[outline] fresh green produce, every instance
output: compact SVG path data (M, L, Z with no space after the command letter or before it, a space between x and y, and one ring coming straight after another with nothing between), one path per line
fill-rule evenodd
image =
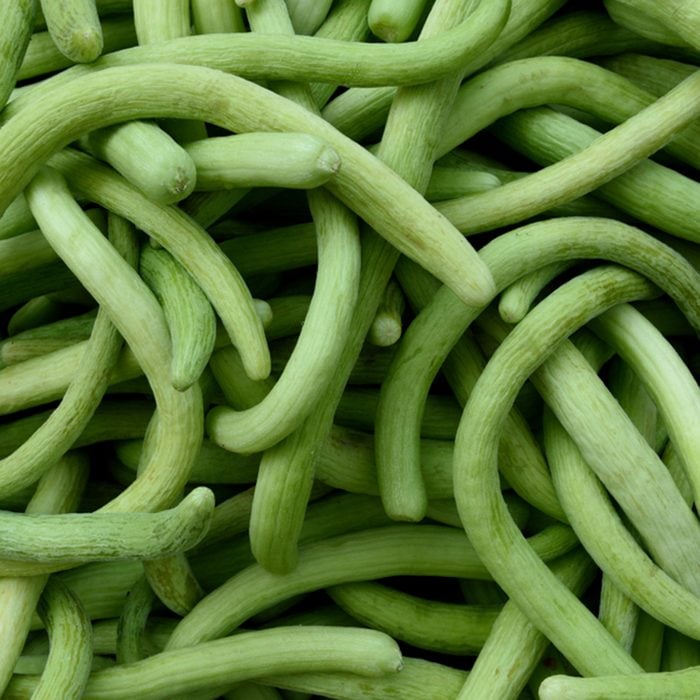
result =
M700 694L700 349L700 15L693 0L604 0L586 11L575 0L13 0L0 6L0 606L0 697L5 699L388 700L553 700L609 698L695 698Z

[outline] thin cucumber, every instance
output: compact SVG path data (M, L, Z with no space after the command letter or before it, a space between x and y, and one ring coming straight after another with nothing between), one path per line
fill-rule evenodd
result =
M114 652L118 663L132 663L145 657L142 638L144 634L146 624L154 603L154 597L153 592L146 578L141 576L130 590L117 624Z
M184 36L189 36L191 32L189 0L133 0L133 7L134 21L139 45L153 44Z
M463 230L473 232L516 221L543 211L555 204L572 199L597 187L614 204L681 237L693 239L698 237L692 212L694 205L693 190L697 184L680 174L644 159L694 119L693 98L681 97L682 93L694 94L700 106L700 76L694 75L656 102L603 135L559 113L542 108L523 111L500 120L498 130L503 138L508 130L513 138L517 125L537 121L538 136L552 139L552 124L566 123L565 131L572 137L575 129L577 134L587 133L576 145L558 151L559 161L523 179L484 193L437 204L437 208ZM639 193L657 189L666 183L663 209L658 200ZM679 122L680 111L674 103L677 96L690 111ZM503 212L502 201L505 196L509 202L508 213ZM518 148L524 147L522 130L518 135ZM543 119L550 123L546 134L541 129ZM663 133L662 122L670 128L663 138L657 139ZM615 163L609 169L606 165L609 159ZM671 199L675 208L667 208ZM659 114L665 115L660 122Z
M469 655L479 650L483 645L500 611L498 606L474 606L436 601L407 594L392 588L371 582L343 584L326 589L333 600L357 620L374 629L379 629L396 638L417 647L450 654Z
M442 664L418 658L404 656L402 669L400 673L372 679L360 678L351 674L336 673L332 674L313 674L309 673L268 676L262 677L259 681L277 687L333 697L342 697L351 700L387 700L393 697L399 697L405 700L424 700L426 688L430 688L443 697L454 697L463 683L467 672Z
M36 0L18 0L14 2L3 3L0 9L0 26L2 30L0 37L0 54L3 58L0 74L0 107L4 107L14 89L19 68L22 62L33 31L34 20L38 4Z
M82 698L92 669L93 658L90 620L80 602L66 585L55 579L50 579L42 594L37 608L48 633L50 644L48 658L38 683L31 696L37 700L50 700L58 695L67 700L78 700Z
M171 699L173 687L188 695L195 691L225 687L256 677L273 669L279 672L324 671L329 672L346 671L369 677L380 676L397 672L401 663L401 654L395 642L387 635L371 630L325 627L301 626L294 628L285 627L248 632L185 650L166 651L135 663L92 673L84 696L111 700L126 699L136 693L145 700Z
M207 488L201 487L194 490L175 508L157 513L77 513L54 515L32 515L5 513L0 514L0 554L3 558L3 566L8 575L29 575L45 573L87 562L120 559L150 559L186 550L201 540L207 529L214 508L213 495Z
M620 175L611 179L598 174L602 181L596 184L596 195L638 220L679 238L696 242L700 239L700 230L696 223L696 190L698 183L689 176L647 158L632 166ZM557 174L564 174L561 187L568 178L567 171L588 149L603 143L616 130L632 122L637 117L632 117L623 124L603 134L563 114L547 108L536 108L509 115L493 127L501 139L547 166L520 181L523 191L514 184L506 187L522 192L537 181L547 180ZM485 194L476 196L485 199L490 193ZM604 161L596 163L604 168Z
M488 700L515 700L544 653L549 641L512 600L508 600L504 605L470 673L456 698L462 700L476 696ZM580 548L552 562L551 567L553 573L576 594L580 593L590 581L594 573L594 568L585 553Z
M195 33L200 34L232 32L239 32L244 31L243 19L239 8L233 0L191 0L190 5Z
M222 407L213 409L207 416L207 432L215 442L233 451L251 452L270 447L292 432L313 409L330 375L335 371L339 354L343 349L357 291L360 265L359 233L354 215L330 195L318 193L314 200L313 209L317 216L317 243L319 250L319 262L314 293L298 340L284 370L266 397L261 402L240 412Z
M220 137L215 137L189 143L184 147L196 166L196 190L209 190L258 187L275 187L308 189L320 186L332 177L341 167L340 157L331 146L319 139L306 134L262 134L251 133Z
M689 369L670 343L638 312L631 306L625 305L611 310L592 322L591 328L614 348L617 354L632 366L657 406L688 477L693 487L694 501L700 503L700 437L697 426L700 421L700 390Z
M614 124L621 123L654 102L656 96L638 87L632 82L613 72L579 59L557 56L541 56L511 62L486 71L468 81L461 87L445 131L442 150L447 150L466 140L500 118L519 109L546 104L567 105L581 109ZM700 163L700 150L697 145L700 134L699 126L691 122L686 129L677 134L667 148L669 153L696 166Z
M477 558L466 536L455 528L433 525L402 524L364 530L311 543L301 547L298 566L291 572L283 576L271 573L258 564L254 564L241 571L205 597L190 613L179 622L168 643L168 649L182 648L229 633L258 611L298 593L347 582L375 579L396 575L465 577L490 580L490 574ZM555 525L532 538L532 546L546 559L556 558L576 545L569 528L563 525Z
M0 689L4 691L11 677L15 664L21 653L32 623L32 616L47 580L46 574L34 577L15 578L7 577L0 581L0 596L4 602L0 614L0 629L12 631L12 635L4 634L4 643L0 651ZM34 494L26 508L28 514L65 512L72 510L77 506L81 491L86 481L88 467L85 455L74 452L58 460L39 482Z
M216 319L210 303L199 287L175 259L166 250L158 250L147 246L142 249L140 260L140 271L146 282L153 290L161 304L169 328L172 345L172 364L170 369L172 385L180 391L186 390L197 381L208 362L215 345L216 335Z
M479 7L462 23L447 31L436 34L428 40L389 45L354 42L302 36L267 35L258 37L249 32L185 37L158 44L136 47L104 56L89 69L72 69L50 80L46 87L69 81L92 70L127 65L163 63L193 64L235 72L244 78L255 79L330 82L336 84L374 86L426 83L444 77L472 60L482 61L481 49L489 46L505 21L506 4L479 3ZM544 14L550 14L562 0L542 0ZM37 89L31 97L38 97L44 90ZM530 22L541 20L541 16L534 15Z

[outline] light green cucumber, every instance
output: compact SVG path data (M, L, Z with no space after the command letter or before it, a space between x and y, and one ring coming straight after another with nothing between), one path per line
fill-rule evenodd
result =
M0 240L4 240L22 233L28 232L36 229L36 224L30 210L23 193L21 193L8 206L0 218Z
M393 588L372 582L360 582L343 584L326 589L333 600L357 620L374 629L380 629L395 638L417 647L449 654L468 655L478 651L483 645L500 611L500 606L474 606L456 603L449 603L410 595Z
M41 594L47 581L47 575L40 575L29 577L4 577L0 582L0 598L3 602L0 612L0 627L3 631L3 643L0 649L0 690L4 691L10 679L16 661L21 653L32 624L32 617ZM85 455L74 452L58 460L39 482L25 512L29 514L64 512L74 510L77 505L88 475L88 461Z
M15 85L19 68L23 60L33 29L35 16L38 4L36 0L17 0L13 2L5 2L0 7L0 53L2 57L0 73L0 108L4 107Z
M269 360L263 325L248 289L235 267L203 229L177 208L159 204L150 200L114 172L82 154L66 149L54 157L52 163L68 177L72 188L83 196L100 202L108 209L133 220L136 225L165 247L189 273L207 295L225 326L232 340L243 356L247 373L256 378L267 376L269 372Z
M341 167L341 158L330 145L312 135L287 133L271 134L248 133L230 136L214 137L189 143L184 148L196 166L196 190L209 190L257 187L278 187L300 189L308 189L320 186L332 177Z
M38 611L47 630L50 643L48 658L38 683L32 695L35 700L50 700L59 697L69 700L81 700L92 668L93 656L90 621L79 600L64 583L50 578L38 603Z
M43 14L50 36L63 55L77 63L85 63L93 61L99 57L103 49L103 38L102 29L94 0L41 0L41 6Z
M430 201L438 201L489 190L499 186L502 182L497 176L491 173L475 169L448 167L436 166L433 170L430 182L426 190L426 198Z
M110 509L125 507L129 510L151 510L170 505L179 498L192 462L201 444L202 416L202 397L198 385L180 393L173 388L169 380L170 340L162 310L152 293L133 268L127 264L114 246L132 248L135 244L132 226L118 216L109 217L110 233L115 245L111 244L83 213L71 195L64 179L57 171L47 167L35 177L27 191L32 209L43 231L59 254L79 276L84 286L103 307L136 356L149 381L159 407L148 437L148 446L139 479L121 493L117 500L109 504Z
M126 99L122 103L126 109L121 119L150 116L163 110L159 105L167 104L166 111L215 121L236 131L265 130L298 130L300 121L316 135L328 140L341 156L343 165L329 188L407 255L414 257L449 284L455 285L468 304L493 289L490 275L464 238L397 175L359 146L342 137L324 121L306 110L236 77L196 66L180 66L175 72L163 64L120 68L114 72L100 71L52 91L51 99L44 93L40 119L35 107L31 109L31 128L27 127L27 114L17 114L14 128L6 122L0 147L7 141L14 146L1 152L15 164L14 172L20 169L14 151L19 151L25 161L38 166L38 153L51 154L72 136L114 121L118 118L113 109L117 74L122 76L118 82L126 92L137 91L140 96L136 103ZM12 184L0 181L0 209L10 203L32 172L30 167L24 179L12 177ZM67 122L56 119L74 98L84 105L86 92L91 95L90 109L80 110L81 117ZM178 102L176 96L182 89L191 94L208 95L208 99ZM23 138L13 134L21 122ZM427 244L430 239L436 239L435 247ZM46 119L56 124L49 129ZM482 32L477 41L486 41ZM491 4L480 3L479 9ZM214 108L218 116L209 113Z
M284 576L271 573L258 564L253 564L232 576L204 598L175 628L166 648L182 648L229 633L258 612L293 595L342 583L377 579L395 575L460 577L491 580L490 574L477 557L465 535L455 528L435 525L403 524L372 528L344 534L303 545L300 549L298 567ZM545 561L555 558L572 549L577 543L569 527L557 523L527 540Z
M286 2L294 30L298 34L308 35L314 34L324 21L331 7L333 0L286 0Z
M368 24L374 35L386 42L396 43L405 41L414 33L426 8L426 0L412 0L401 2L393 0L372 0L368 13Z
M239 8L233 0L190 0L190 6L195 33L202 34L232 32L240 32L245 30L242 15Z
M694 667L688 669L670 672L643 673L630 676L610 675L588 678L558 675L545 679L540 686L539 693L541 700L617 700L657 700L661 698L673 698L673 700L691 700L697 696L697 690L700 683L700 668Z
M210 303L202 291L182 267L167 251L145 246L141 252L140 263L140 271L146 282L153 290L161 304L169 328L172 345L171 378L174 387L179 390L185 390L198 380L212 353L216 338L216 319Z
M676 46L690 46L700 51L700 10L694 0L605 0L605 7L614 21L640 35L661 43Z
M23 80L40 76L67 68L73 64L74 60L62 53L56 45L50 31L34 33L30 40L17 74L17 80ZM133 20L129 17L107 18L100 27L104 44L102 51L106 54L135 46L136 42ZM26 89L30 93L37 89L37 84L33 83L31 88Z
M143 45L157 43L180 37L187 36L191 34L189 0L133 0L134 21L139 45Z
M94 131L81 138L80 143L83 148L99 159L107 162L151 199L162 204L173 204L188 196L194 189L196 178L196 168L191 158L180 145L173 140L169 135L153 122L133 120L128 122Z
M386 288L384 297L376 313L367 338L370 343L382 347L390 346L396 343L401 336L403 323L402 316L405 306L405 299L399 285L396 281L391 281Z
M201 540L208 528L214 507L214 496L208 488L200 487L192 491L177 507L157 513L78 513L55 515L30 515L5 512L0 513L0 554L4 571L11 575L33 575L62 569L82 563L123 559L151 559L187 550Z

